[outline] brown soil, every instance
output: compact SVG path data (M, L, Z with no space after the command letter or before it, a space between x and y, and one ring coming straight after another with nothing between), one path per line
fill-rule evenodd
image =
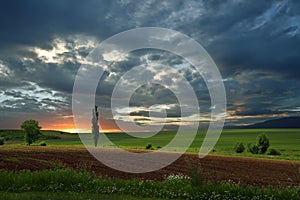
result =
M110 168L101 163L96 159L83 147L40 147L8 146L4 146L0 148L0 168L4 169L15 170L27 169L32 170L38 170L49 169L58 166L58 162L63 163L65 166L81 170L83 169L88 170L98 175L125 179L138 178L163 180L167 175L180 173L188 175L191 168L200 166L204 180L215 181L231 181L237 183L266 186L265 185L300 185L300 162L292 161L284 161L264 159L222 156L214 156L210 155L200 160L196 154L186 154L180 157L177 161L166 167L158 171L140 174L134 174L118 171Z

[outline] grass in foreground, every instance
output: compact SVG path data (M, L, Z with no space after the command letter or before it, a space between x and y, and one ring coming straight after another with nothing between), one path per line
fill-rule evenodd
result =
M26 171L13 172L4 170L0 170L0 190L4 196L13 199L14 197L19 198L28 198L33 195L33 199L37 196L47 197L49 195L54 197L50 199L61 199L60 195L65 196L69 195L71 197L79 193L78 197L84 198L90 195L90 199L101 197L111 199L121 197L124 199L141 199L141 197L146 197L152 199L241 199L300 199L300 187L268 187L262 188L255 186L246 186L229 182L219 183L202 183L198 173L190 178L183 178L179 176L174 176L163 181L141 180L122 180L97 177L87 172L81 172L68 169L57 169L55 170L49 170L32 172ZM46 193L39 193L43 191Z
M151 200L151 198L147 198L137 197L127 195L113 194L107 195L109 194L98 194L90 193L62 192L30 192L16 193L4 192L0 192L0 195L2 199L9 200L14 200L18 199L27 200L42 200L40 199L47 200L75 200L73 199L80 200L98 200L102 199L117 200L123 199L121 200L137 200L141 199L146 200Z

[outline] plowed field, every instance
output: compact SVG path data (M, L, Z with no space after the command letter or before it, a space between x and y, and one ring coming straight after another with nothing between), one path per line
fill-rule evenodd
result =
M200 166L204 180L215 181L230 181L238 183L254 185L300 185L300 162L265 159L222 156L214 156L210 155L200 160L196 154L185 154L172 164L164 168L154 172L139 174L126 173L112 169L106 166L93 157L84 147L74 147L69 146L63 147L53 147L49 146L45 147L32 146L28 147L22 146L4 146L0 148L0 168L4 169L15 170L27 169L32 170L39 170L48 169L62 165L76 169L83 170L88 170L97 175L108 177L125 179L136 178L163 180L167 175L180 173L188 175L191 168ZM143 164L136 162L137 166ZM113 154L115 150L109 150ZM140 151L134 151L138 153Z

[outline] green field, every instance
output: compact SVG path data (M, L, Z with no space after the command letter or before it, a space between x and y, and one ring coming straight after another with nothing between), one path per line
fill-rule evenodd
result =
M225 155L243 156L258 157L262 157L283 159L292 160L300 160L300 129L235 129L231 130L223 130L223 131L214 149L215 151L210 154ZM109 134L109 138L116 144L123 148L130 148L145 149L145 146L150 143L156 150L158 146L162 147L168 143L174 136L176 132L171 131L169 132L161 132L153 137L144 139L134 138L129 136L125 134L117 133L113 134ZM246 146L250 143L257 144L257 138L261 133L265 133L268 137L270 141L270 148L278 150L282 155L278 156L260 155L254 155L248 152L247 151L241 154L235 153L233 149L237 142L242 142ZM197 137L194 140L187 152L198 153L204 138L206 131L198 131Z
M293 160L300 160L300 129L234 129L232 130L223 130L222 134L217 143L212 154L223 155L246 156L263 157ZM166 132L161 132L150 138L135 138L123 133L110 133L106 134L110 139L113 142L118 146L122 148L145 149L147 144L151 144L154 150L169 143L177 132L171 131L164 131ZM234 152L233 148L237 142L243 142L246 147L248 143L257 143L257 136L264 132L268 137L270 141L270 148L278 150L281 154L280 156L258 155L254 155L247 152L240 154ZM82 145L79 135L55 131L42 131L44 137L39 140L42 141L46 141L47 145ZM0 137L5 137L5 145L23 145L23 132L15 130L0 130ZM204 131L199 131L188 151L189 152L198 153L206 132ZM37 145L39 141L38 141L32 145Z

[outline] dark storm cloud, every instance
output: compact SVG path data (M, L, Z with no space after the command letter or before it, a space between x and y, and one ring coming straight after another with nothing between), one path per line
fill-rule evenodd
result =
M101 37L107 37L110 29L104 18L112 1L101 1L93 0L88 2L77 0L55 1L48 1L30 0L26 1L10 0L1 0L0 15L0 22L2 31L0 33L0 44L2 47L23 45L38 46L45 48L51 48L50 41L56 35L66 35L78 33L82 33L95 34Z
M188 35L203 44L220 69L225 82L230 110L236 110L235 115L240 116L247 115L251 116L289 113L294 114L293 110L299 107L300 73L300 2L291 0L283 1L242 1L238 0L226 1L215 0L209 1L138 1L122 0L118 1L92 0L87 2L79 0L51 1L29 0L25 1L11 0L2 0L0 8L0 88L2 111L7 112L14 109L25 112L36 111L38 107L43 110L54 107L60 110L71 109L71 95L76 74L84 57L92 50L93 46L79 46L78 42L88 43L81 37L94 38L99 42L117 33L136 27L156 26L174 29ZM162 65L175 66L184 64L183 60L177 56L171 56L163 51L138 51L122 61L114 63L101 79L97 92L96 102L107 108L110 104L109 98L116 82L126 71L144 63L156 62ZM178 103L174 94L164 87L154 87L149 85L141 88L132 96L131 105L148 107L154 104ZM198 97L201 111L208 112L211 105L209 94L205 84L199 75L190 68L185 68L179 70L192 85ZM27 82L35 83L41 88L35 93L50 94L54 97L65 97L65 100L46 98L35 101L34 97L28 97L16 89L21 88L34 91L36 86ZM61 48L57 42L58 37L62 43L64 51L56 53L48 58L44 55L38 55L41 50L50 51ZM168 111L168 116L178 117L180 113L178 109L174 109Z
M253 69L267 71L273 73L280 74L283 78L287 77L297 79L299 80L299 64L300 58L298 52L300 52L300 40L299 33L300 27L299 23L300 15L300 10L295 8L300 7L300 3L295 1L277 1L272 3L268 2L268 6L263 6L258 9L262 13L255 13L258 15L247 16L247 13L235 23L227 27L227 30L221 33L221 36L208 46L209 52L216 57L215 58L220 65L224 67L224 73L233 75L236 72ZM231 12L234 16L236 12L230 9L225 12L229 14ZM262 2L266 3L266 1L260 1ZM241 10L248 8L246 7Z
M300 51L299 27L300 3L296 1L256 1L255 3L247 1L173 1L169 2L155 1L147 2L125 1L98 1L94 0L87 3L82 1L40 1L36 0L22 1L7 1L2 2L0 22L2 30L0 34L0 43L2 51L8 47L18 45L40 46L46 49L51 49L51 39L56 36L82 33L96 36L102 40L120 31L141 26L161 26L175 29L192 36L199 41L203 41L211 54L224 69L224 73L229 74L246 68L261 69L278 72L283 75L298 78L299 70L298 64L299 60L298 52Z
M166 110L167 117L176 118L176 117L181 118L179 117L184 117L184 115L181 115L180 106L177 104L171 107ZM139 111L130 112L129 115L132 116L149 117L150 117L150 111L146 110L148 111L142 110L137 110ZM161 117L162 115L162 113L160 112L151 111L151 117ZM141 120L144 120L146 118L141 118Z
M175 1L170 2L152 1L147 3L131 1L93 1L88 3L80 1L30 1L4 1L1 7L1 23L3 28L0 34L0 40L1 46L16 44L34 45L41 46L46 49L51 47L50 43L54 36L81 33L93 35L103 39L118 32L137 26L161 26L175 29L192 36L199 41L203 41L212 55L223 68L225 74L231 74L235 71L243 70L244 68L263 69L279 72L284 75L298 78L298 68L299 35L290 36L291 32L297 30L298 25L296 20L300 13L299 3L295 1L261 1L254 2L242 1L206 1L202 2L187 1L183 2ZM204 41L209 35L211 42Z
M51 89L66 92L71 93L76 73L80 65L72 63L64 63L64 65L52 63L44 63L37 59L33 62L22 62L18 59L14 59L10 58L8 62L9 62L9 67L12 69L13 73L10 77L10 80L6 81L0 78L0 82L2 81L6 83L1 86L11 87L14 86L22 86L24 81L33 81L44 87L51 88Z
M258 75L254 75L252 71L248 75L249 79L244 79L240 77L236 80L226 81L226 85L228 102L228 111L230 114L239 118L238 120L242 121L247 124L256 122L263 119L271 118L290 115L290 116L297 115L297 108L300 96L299 95L300 86L297 80L290 80L274 79L269 76L267 77L262 74ZM235 119L231 119L227 122L237 121ZM243 75L247 76L247 72Z
M127 23L122 23L121 17L117 15L113 15L114 19L112 22L117 27L132 26L161 26L181 31L186 34L191 36L205 45L210 54L217 62L222 67L224 75L230 75L245 69L265 70L279 74L285 77L290 77L298 79L299 69L298 65L299 61L300 43L299 33L300 29L300 3L296 1L257 1L253 2L249 1L186 1L182 2L176 1L169 2L153 1L145 5L134 2L127 3L122 17L127 18Z

